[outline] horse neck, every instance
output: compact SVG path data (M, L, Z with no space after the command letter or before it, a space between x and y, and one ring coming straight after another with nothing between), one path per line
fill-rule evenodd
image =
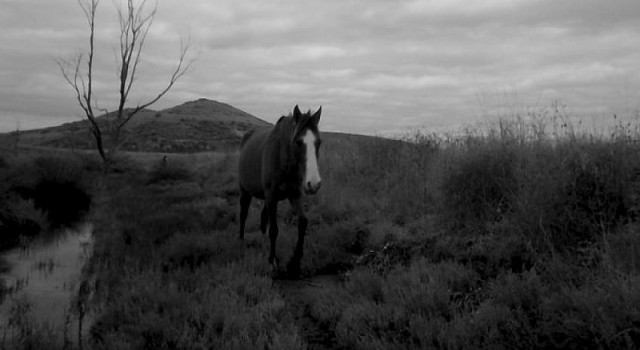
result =
M293 122L293 118L288 117L281 119L283 120L276 125L280 142L280 164L284 169L287 176L289 176L297 173L296 162L292 153L292 142L295 130L295 125Z

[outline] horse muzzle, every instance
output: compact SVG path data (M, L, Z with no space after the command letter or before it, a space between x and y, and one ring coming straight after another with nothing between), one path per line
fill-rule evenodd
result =
M313 183L309 181L304 185L304 190L305 194L309 194L311 195L317 193L317 192L321 186L321 182Z

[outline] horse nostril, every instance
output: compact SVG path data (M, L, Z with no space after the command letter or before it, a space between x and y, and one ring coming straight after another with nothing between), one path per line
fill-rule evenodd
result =
M316 186L315 191L319 190L319 189L321 186L321 182L318 182Z

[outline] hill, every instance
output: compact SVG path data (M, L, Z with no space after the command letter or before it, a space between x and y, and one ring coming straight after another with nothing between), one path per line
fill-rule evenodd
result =
M138 113L125 128L121 150L130 151L161 152L181 153L232 149L238 146L243 133L256 126L266 126L271 124L252 115L227 104L203 98L159 111L145 110ZM20 133L20 146L84 149L93 149L95 145L86 119L48 128L24 131ZM96 118L100 124L106 127L113 118L113 112Z
M151 110L140 111L125 127L121 150L139 152L186 153L235 150L239 147L241 137L247 131L255 127L273 125L265 121L225 103L203 98L159 111ZM89 123L86 119L49 128L21 131L19 135L19 147L75 149L95 149L95 141L89 129ZM378 137L330 132L324 132L322 137L341 148L349 148L357 145L365 147L370 143L375 141ZM97 117L104 131L113 117L113 113ZM2 144L11 144L14 133L0 135L0 140L5 139ZM398 141L386 140L386 144L394 144Z

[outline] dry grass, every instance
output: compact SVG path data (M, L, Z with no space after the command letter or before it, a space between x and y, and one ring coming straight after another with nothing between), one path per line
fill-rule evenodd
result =
M343 282L324 287L293 303L276 286L266 260L268 241L258 231L259 202L251 207L246 241L237 241L237 191L235 175L236 154L224 157L208 154L162 163L161 158L130 160L122 172L104 177L93 221L97 229L94 257L85 272L94 292L85 302L95 315L91 344L98 348L303 348L312 346L308 324L332 341L324 343L313 340L313 346L349 349L429 348L464 349L527 348L637 348L640 344L640 242L637 219L640 192L638 131L632 125L619 125L606 134L581 133L566 123L561 114L540 114L500 121L456 135L412 135L410 142L325 134L320 162L324 185L319 194L306 200L310 225L302 266L303 277L337 273ZM290 256L296 236L295 220L285 204L281 210L278 251L285 263Z

